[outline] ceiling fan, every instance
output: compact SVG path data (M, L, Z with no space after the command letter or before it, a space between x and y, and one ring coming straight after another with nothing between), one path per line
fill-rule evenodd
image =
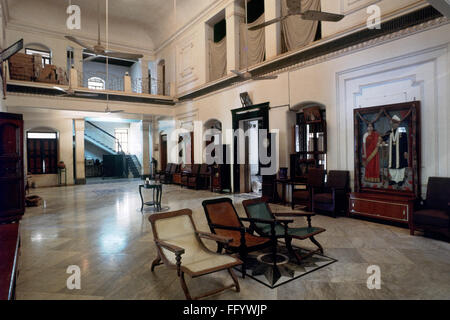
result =
M291 16L301 16L301 18L305 20L324 21L337 22L343 19L345 15L331 13L313 10L309 10L302 13L301 6L301 0L286 0L287 5L288 9L288 14L284 16L274 19L253 27L249 28L249 30L255 30L263 28L274 23L282 21Z
M245 47L246 55L246 70L245 72L241 72L236 70L231 70L231 72L235 74L244 80L252 80L256 81L263 80L273 80L278 78L278 76L254 76L249 72L248 59L248 49L249 51L248 44L248 32L249 28L247 27L245 28L246 32L246 49ZM245 17L246 15L245 22L248 27L248 6L247 1L243 1L245 2Z
M137 60L144 57L140 54L134 54L122 52L108 50L101 44L100 31L100 0L97 0L98 27L98 39L97 44L92 47L88 45L76 38L66 34L65 38L79 45L85 49L85 53L91 54L91 56L82 61L90 61L95 59L99 56L102 56L112 58L130 60Z

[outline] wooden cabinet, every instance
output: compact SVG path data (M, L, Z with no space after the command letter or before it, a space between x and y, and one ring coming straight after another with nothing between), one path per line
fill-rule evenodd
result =
M18 271L18 261L20 245L19 228L19 223L14 223L12 224L0 225L0 300L15 300L15 288Z
M23 132L23 124L22 115L11 114L7 113L0 113L0 223L6 223L20 220L24 213L25 207L24 173Z
M358 215L405 223L410 223L415 199L414 197L400 196L384 194L368 193L351 193L349 200L349 215Z
M226 191L231 192L231 170L230 165L226 164L218 164L211 166L211 191L214 192L222 192Z

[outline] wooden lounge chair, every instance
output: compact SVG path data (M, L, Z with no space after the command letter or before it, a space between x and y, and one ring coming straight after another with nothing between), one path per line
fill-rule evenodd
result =
M218 252L222 252L223 249L232 253L238 253L243 262L242 269L242 277L245 278L246 274L246 261L249 252L257 251L271 246L273 255L276 256L276 239L269 236L259 237L261 236L256 236L249 232L247 228L243 225L241 221L250 221L255 222L255 220L250 218L240 218L237 213L231 199L227 198L221 198L219 199L207 200L202 203L208 222L211 232L218 235L232 238L233 240L226 244L222 243L218 243ZM276 259L273 259L275 266L276 264ZM271 228L269 222L269 229Z
M151 267L152 273L156 266L163 264L172 269L176 269L183 290L187 300L195 300L216 294L234 287L240 293L240 287L237 278L231 269L243 262L232 256L212 252L206 248L201 239L202 238L219 242L227 245L232 239L212 234L197 231L192 216L192 211L188 209L149 216L149 220L151 223L158 254L157 258L153 262ZM187 287L184 276L186 274L194 278L223 270L227 270L233 280L233 284L207 293L197 297L192 297Z
M294 255L299 263L305 258L319 252L323 255L323 248L320 244L314 237L319 234L326 231L324 228L312 227L311 218L316 214L304 213L279 213L273 214L269 206L263 198L242 201L247 217L254 219L258 219L262 221L266 221L266 223L256 222L251 222L251 231L254 231L261 236L266 237L271 236L272 231L268 226L267 222L275 223L275 235L277 239L281 238L285 239L286 246L290 253ZM292 239L304 240L308 239L316 245L318 249L314 251L310 251L307 255L301 256L292 248ZM306 217L308 222L308 227L294 228L287 226L295 220L281 219L280 218L285 218L302 217Z

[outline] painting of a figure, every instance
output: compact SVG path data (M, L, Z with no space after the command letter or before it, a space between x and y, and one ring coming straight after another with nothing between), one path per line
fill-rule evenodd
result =
M418 189L417 164L418 160L417 151L417 145L418 129L417 124L419 101L415 103L367 108L355 110L355 131L356 153L355 172L358 177L357 186L364 189L392 191L404 193L413 193Z
M380 134L374 130L374 126L371 122L368 126L368 130L363 139L363 165L365 168L365 181L373 183L380 183L380 157L379 148L381 144L382 140Z

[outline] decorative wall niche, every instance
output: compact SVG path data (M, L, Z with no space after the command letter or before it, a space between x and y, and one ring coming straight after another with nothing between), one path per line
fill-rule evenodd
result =
M196 74L196 70L194 60L195 50L195 33L189 37L185 38L177 47L177 61L178 59L177 68L177 88L183 87L194 82L198 80L198 75Z

